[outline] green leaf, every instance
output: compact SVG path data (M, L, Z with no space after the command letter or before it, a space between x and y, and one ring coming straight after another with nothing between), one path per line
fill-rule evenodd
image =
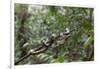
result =
M59 62L62 63L64 62L64 56L59 56L58 59Z
M90 38L89 36L87 40L84 44L84 47L85 49L92 43L93 39L93 37L91 35Z

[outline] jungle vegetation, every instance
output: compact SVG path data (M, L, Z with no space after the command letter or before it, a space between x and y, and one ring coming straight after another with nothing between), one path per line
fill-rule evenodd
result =
M14 38L15 38L14 44L15 44L14 48L15 53L14 58L15 56L14 62L15 60L15 65L34 64L42 64L61 63L74 62L93 61L94 59L94 21L93 8L76 7L60 6L42 5L37 5L21 4L17 4L17 2L14 6L14 24L15 34ZM31 52L31 54L30 56L25 57L25 54L26 55ZM67 33L67 35L65 34L63 33ZM37 53L35 52L39 52L40 53ZM36 54L34 56L34 53ZM22 59L24 57L26 58ZM70 31L73 30L72 32ZM40 47L42 48L39 48ZM20 60L21 59L23 60Z

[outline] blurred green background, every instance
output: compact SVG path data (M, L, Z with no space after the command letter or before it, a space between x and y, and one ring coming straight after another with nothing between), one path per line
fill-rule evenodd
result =
M14 9L14 16L15 22L14 20L15 28L15 57L14 61L16 62L17 61L22 57L27 54L30 49L33 49L39 47L40 43L41 45L41 40L50 38L53 33L58 34L64 31L66 27L70 29L69 30L76 28L78 29L74 31L73 31L68 39L62 44L60 44L60 39L59 42L53 43L53 44L46 52L33 56L28 57L28 58L23 61L19 63L19 65L28 64L42 64L59 63L73 62L88 61L93 61L94 59L94 21L93 8L72 7L60 6L56 6L38 5L18 4L16 3Z

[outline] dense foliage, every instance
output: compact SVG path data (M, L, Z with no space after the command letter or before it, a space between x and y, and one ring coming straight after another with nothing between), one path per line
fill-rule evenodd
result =
M50 63L62 63L76 61L90 61L94 60L94 33L93 8L89 8L73 7L56 6L34 5L29 5L19 4L15 4L15 25L15 62L19 60L19 59L27 54L30 49L33 49L38 47L41 45L41 41L44 40L49 40L49 39L53 33L54 34L56 35L59 34L61 32L65 31L65 28L68 28L69 30L69 31L73 29L77 28L76 30L71 33L70 32L70 37L68 37L68 39L64 41L62 40L58 40L53 43L51 47L48 48L48 50L42 53L36 55L32 55L26 59L20 62L19 64L33 64Z

